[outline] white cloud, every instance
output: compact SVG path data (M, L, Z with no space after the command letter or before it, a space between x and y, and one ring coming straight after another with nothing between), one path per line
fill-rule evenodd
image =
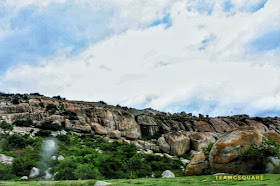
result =
M256 36L259 31L280 24L280 1L270 0L264 8L254 13L238 12L230 17L224 12L217 9L210 15L186 10L188 3L181 1L126 1L117 4L119 8L117 16L111 24L118 29L129 28L128 30L91 46L76 56L70 57L62 55L51 60L43 61L40 66L19 66L6 72L0 80L0 87L5 87L5 91L16 92L40 92L47 95L61 95L71 99L80 99L94 101L103 100L112 104L135 106L143 105L147 107L176 111L169 105L188 105L194 98L201 101L199 111L206 114L219 115L231 114L227 112L242 107L239 112L254 114L266 109L270 109L280 105L280 67L274 62L279 62L279 56L268 54L261 56L247 55L244 48L249 41ZM167 8L173 25L167 29L162 25L149 28L140 26L149 24L156 18L161 18ZM206 49L199 50L205 40L210 37L215 38L204 45ZM207 104L212 101L216 104L214 110ZM190 112L198 112L198 110L186 110Z

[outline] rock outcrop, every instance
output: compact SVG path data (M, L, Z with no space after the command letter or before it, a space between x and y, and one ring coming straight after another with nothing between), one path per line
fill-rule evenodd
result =
M178 155L183 154L188 150L190 149L190 139L186 134L181 131L174 133L172 133L168 134L165 138L167 142L170 146L171 147L170 152L173 154Z
M213 146L210 153L210 165L212 173L219 173L219 172L235 174L246 174L254 166L254 162L250 161L244 162L238 158L238 151L242 148L247 149L253 144L257 145L261 143L263 135L254 127L245 127L234 131L220 138Z
M186 176L195 175L197 175L202 174L203 170L209 167L209 163L210 162L206 161L206 157L203 152L197 152L199 153L195 154L193 158L188 165L186 169Z

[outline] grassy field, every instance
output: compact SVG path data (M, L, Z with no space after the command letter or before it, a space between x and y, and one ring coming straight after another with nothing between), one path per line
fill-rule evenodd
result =
M142 185L151 186L157 185L162 186L174 186L197 185L213 185L211 186L220 185L270 185L280 186L280 174L263 174L263 180L222 180L216 179L216 177L212 175L198 176L181 177L165 179L161 178L153 178L131 179L126 179L104 180L111 183L116 186ZM42 186L74 186L93 185L98 180L83 180L79 181L0 181L0 186L19 185L33 186L37 185Z

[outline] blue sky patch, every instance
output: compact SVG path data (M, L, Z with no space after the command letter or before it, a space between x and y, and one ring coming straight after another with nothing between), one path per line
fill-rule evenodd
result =
M43 10L37 11L38 7L33 6L29 6L21 10L16 17L10 18L10 28L13 32L12 34L0 41L0 65L1 67L0 72L11 66L20 63L27 63L31 64L35 63L38 58L55 56L57 51L60 49L66 48L70 49L69 55L74 55L88 46L88 45L101 40L111 35L113 32L107 24L112 14L112 10L99 10L93 11L90 7L85 4L81 4L77 7L72 1L68 1L64 4L55 4Z
M150 26L156 26L162 24L166 24L166 28L167 28L171 26L170 15L171 14L168 14L166 15L162 18L154 21Z
M250 51L251 52L263 52L272 50L280 48L280 28L276 28L278 29L273 29L265 32L260 35L252 41L249 44L248 48Z

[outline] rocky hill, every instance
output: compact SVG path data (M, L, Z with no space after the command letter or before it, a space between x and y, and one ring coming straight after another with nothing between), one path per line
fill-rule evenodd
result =
M32 121L32 126L15 126L13 132L28 133L32 130L38 131L41 126L46 123L56 126L62 127L63 131L71 131L79 133L94 133L103 137L109 141L116 141L130 143L134 143L139 150L144 149L150 149L173 155L187 154L190 156L197 156L193 163L188 166L189 171L195 168L195 172L200 165L201 170L205 167L209 167L209 160L212 165L214 172L221 172L221 164L231 165L234 158L225 159L224 155L232 157L229 151L233 151L237 144L231 146L232 140L243 146L248 147L252 144L257 144L261 143L262 136L269 135L274 139L279 139L280 127L280 118L276 117L250 117L247 115L239 115L223 117L210 117L200 114L198 118L190 113L181 112L173 114L161 112L151 109L139 110L125 107L109 105L102 101L98 102L68 101L58 96L51 98L43 96L37 93L28 95L14 95L1 93L0 96L0 118L13 126L23 121ZM219 141L221 145L211 149L210 160L204 154L196 153L213 143L218 144ZM234 172L238 161L234 163L227 172ZM225 150L225 146L230 149ZM203 162L203 165L197 162Z

